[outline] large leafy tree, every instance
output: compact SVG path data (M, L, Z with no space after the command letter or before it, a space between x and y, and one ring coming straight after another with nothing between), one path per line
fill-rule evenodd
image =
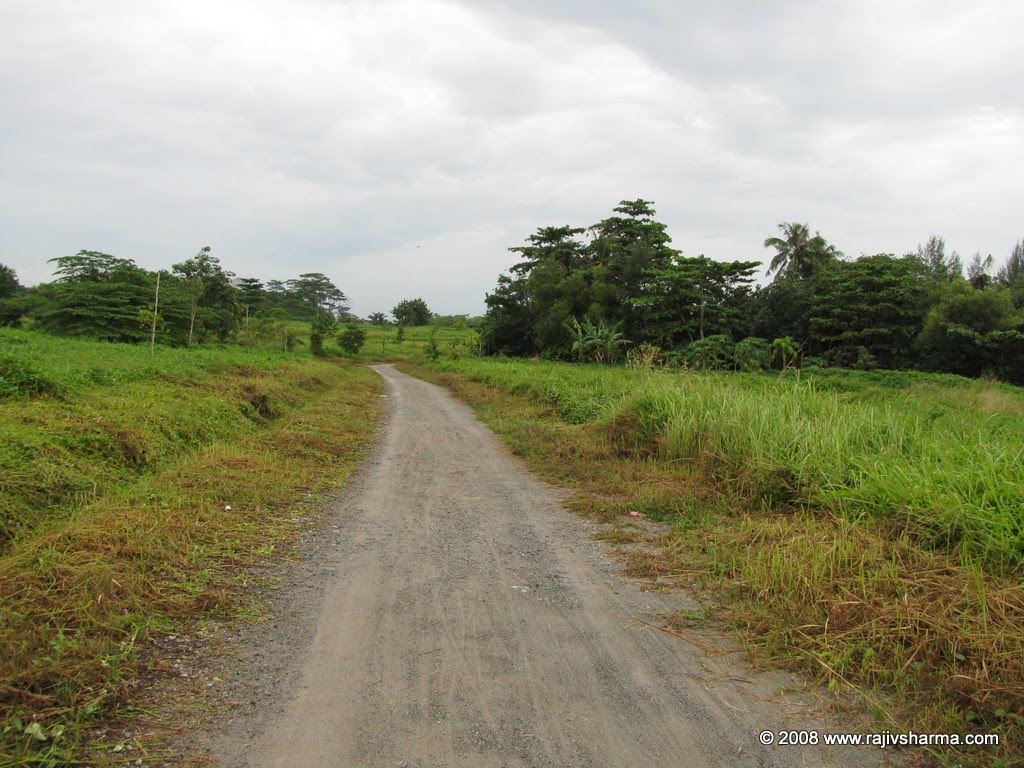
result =
M784 236L767 238L763 244L765 248L773 248L777 251L767 270L768 274L776 272L776 279L783 275L794 275L805 280L810 278L823 264L842 256L841 252L831 245L817 232L811 237L808 224L782 222L778 226Z
M1010 292L1000 286L981 291L974 288L961 278L949 284L940 300L928 311L918 340L926 367L971 376L994 373L1018 383L1024 380L1024 323L1013 305Z
M11 325L16 325L27 309L17 300L25 289L21 285L14 270L6 265L0 264L0 326Z
M507 275L500 275L497 280L497 286L493 292L486 295L485 300L487 310L481 325L481 340L484 351L489 354L521 356L536 354L533 319L529 304L529 297L526 279L521 277L513 278Z
M348 300L344 293L325 275L321 273L303 273L296 279L290 280L286 282L287 289L302 300L306 307L308 315L305 319L315 319L318 314L325 313L336 319L340 319L342 315L348 312Z
M906 368L915 361L914 343L922 328L930 297L928 280L929 266L916 255L897 257L891 254L877 254L848 262L836 261L826 266L818 276L810 325L817 349L825 353L832 362L853 366L858 360L871 359L884 368Z
M233 274L222 269L218 259L210 253L210 246L205 246L192 258L172 266L173 273L179 281L179 289L187 298L189 309L188 327L186 345L191 346L199 330L199 338L213 332L223 341L237 325L238 317L235 293L230 281Z
M391 314L395 318L397 323L403 327L427 325L430 321L432 314L425 301L421 298L410 299L402 300L392 309Z
M612 211L616 214L589 228L593 238L589 249L592 268L589 275L594 294L593 313L610 322L622 322L622 331L628 339L635 341L645 338L647 308L636 300L645 294L653 270L670 267L673 259L680 252L670 246L671 240L665 224L656 220L652 200L622 200Z
M669 266L652 269L644 294L634 302L649 309L646 327L650 340L665 348L673 348L716 334L732 335L737 329L740 313L759 262L717 262L702 255L696 258L676 257Z
M19 292L22 288L13 269L0 263L0 300L10 298Z
M242 278L237 281L237 291L238 303L244 308L246 321L251 316L256 314L261 307L266 296L266 292L261 281L255 278Z
M516 274L527 274L543 262L553 262L559 265L567 274L583 266L585 259L584 245L576 238L586 230L567 226L538 228L537 232L527 237L527 245L512 247L508 249L523 256L523 261L511 267L511 271Z
M154 275L145 272L132 261L96 251L83 250L74 255L54 258L56 281L40 288L35 315L39 329L62 335L83 336L109 341L138 342L148 337L146 326L140 315L152 307Z

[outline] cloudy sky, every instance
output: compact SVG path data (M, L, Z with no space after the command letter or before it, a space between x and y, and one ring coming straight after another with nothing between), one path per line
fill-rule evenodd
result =
M422 296L436 312L478 314L498 274L516 260L506 251L542 225L595 224L622 199L647 198L683 253L725 260L770 258L760 244L784 221L806 222L847 254L909 251L936 232L967 259L977 250L1001 262L1024 233L1024 56L1020 56L1024 4L1005 0L793 0L707 3L681 0L207 0L0 0L0 262L14 268L25 285L51 279L49 259L87 249L104 251L155 269L189 257L206 244L228 270L266 280L322 271L347 293L356 314L388 309L402 298Z

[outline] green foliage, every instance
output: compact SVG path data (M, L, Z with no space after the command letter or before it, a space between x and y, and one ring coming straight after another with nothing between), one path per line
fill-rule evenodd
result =
M1014 381L1024 381L1024 368L1017 353L1022 348L1021 319L1014 308L1010 292L1002 287L979 291L960 280L949 284L938 303L929 310L918 340L921 353L928 365L935 370L945 370L964 375L976 376L986 372L995 372Z
M572 353L576 360L581 362L588 360L600 363L613 363L619 359L623 350L629 343L619 329L621 324L609 325L602 321L596 323L586 320L581 324L575 317L565 324L572 337Z
M795 275L804 280L809 279L819 268L843 255L817 232L812 238L808 225L794 222L790 223L782 222L778 226L783 233L783 238L775 237L767 238L764 242L764 248L775 248L776 254L769 265L768 273L776 272L776 279L785 274Z
M325 340L335 334L337 323L333 315L326 312L321 312L315 315L311 324L310 341L310 351L316 357L324 357L326 354L324 346Z
M773 366L780 369L785 369L794 367L798 359L799 354L799 350L792 338L787 336L774 339L769 346L769 352L771 361Z
M354 324L348 324L344 332L341 333L338 338L338 345L343 351L351 355L357 354L362 348L367 336L366 331Z
M694 341L684 349L684 359L689 366L697 370L722 370L732 366L735 346L730 338L722 333Z
M440 355L440 348L438 344L436 329L432 328L425 349L426 358L432 361L437 361Z
M392 310L391 313L399 325L412 327L427 325L430 321L431 317L431 313L425 301L421 298L401 300Z
M739 324L739 316L748 295L747 286L752 280L759 262L717 262L702 256L695 258L676 256L671 264L650 270L648 281L641 295L631 302L643 312L645 330L649 337L665 348L673 348L708 335L732 334Z
M0 300L7 299L12 297L22 290L22 288L13 269L0 263Z
M18 325L22 316L26 313L27 307L23 302L18 300L24 292L24 288L20 285L15 271L6 265L0 264L0 327Z
M147 330L139 319L139 311L152 306L154 277L136 266L131 260L121 259L99 252L84 250L73 256L60 257L50 261L57 263L55 282L41 287L37 292L35 318L38 328L61 335L83 336L112 341L135 342L148 338Z
M771 349L766 339L755 337L746 337L736 344L733 354L736 367L742 372L760 372L770 367L771 363Z
M233 273L225 272L221 267L218 259L210 254L210 246L205 246L192 258L171 267L180 282L178 288L187 298L189 316L186 345L191 346L194 339L212 335L224 342L238 324L238 314L235 302L235 292L230 283Z
M0 357L0 400L17 397L30 397L42 395L60 396L63 390L60 384L37 371L29 363L15 355L7 353Z
M916 360L914 345L923 323L931 293L928 266L917 256L896 257L890 254L877 254L848 262L834 261L822 268L815 282L813 313L810 325L818 344L833 364L851 368L857 360L875 359L881 367L896 368L911 366Z
M962 277L963 268L960 256L955 251L948 257L945 252L945 241L941 236L932 235L924 245L918 245L917 255L927 267L932 277L938 281L949 282Z
M348 311L347 297L328 277L321 273L303 273L296 279L287 281L287 286L294 296L299 297L305 306L305 314L297 316L303 319L315 320L316 316L323 314L327 314L336 319L340 319L342 315Z

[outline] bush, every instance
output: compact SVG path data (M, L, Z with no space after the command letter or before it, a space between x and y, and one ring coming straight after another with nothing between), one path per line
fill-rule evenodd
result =
M765 339L756 337L747 337L737 343L734 352L735 365L743 372L760 372L770 367L771 361L769 342Z
M367 335L365 330L353 324L348 324L344 332L338 337L338 344L341 349L348 354L354 355L358 353L364 344Z
M693 342L687 346L684 353L686 361L691 367L700 370L718 370L729 367L732 362L734 351L734 344L728 336L721 334L709 336Z

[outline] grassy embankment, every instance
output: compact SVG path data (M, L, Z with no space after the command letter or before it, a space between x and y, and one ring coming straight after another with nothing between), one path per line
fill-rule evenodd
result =
M878 729L913 729L919 732L997 732L1002 746L945 751L940 758L949 764L1010 765L1024 754L1024 452L1024 392L1016 388L946 376L894 373L818 372L815 376L687 373L513 361L447 360L417 372L444 383L470 401L511 447L550 480L573 488L573 507L614 521L634 510L672 525L655 554L633 554L630 566L635 575L657 581L694 580L730 601L732 617L754 650L823 677L835 690L858 691L872 708ZM674 618L679 629L695 617Z
M303 525L318 492L345 481L375 430L380 390L379 378L366 368L240 348L158 349L154 357L143 347L63 340L27 332L0 330L0 752L6 765L102 764L118 759L111 746L89 737L89 729L130 707L140 676L159 668L160 660L146 640L177 626L243 608L244 565L269 555Z

